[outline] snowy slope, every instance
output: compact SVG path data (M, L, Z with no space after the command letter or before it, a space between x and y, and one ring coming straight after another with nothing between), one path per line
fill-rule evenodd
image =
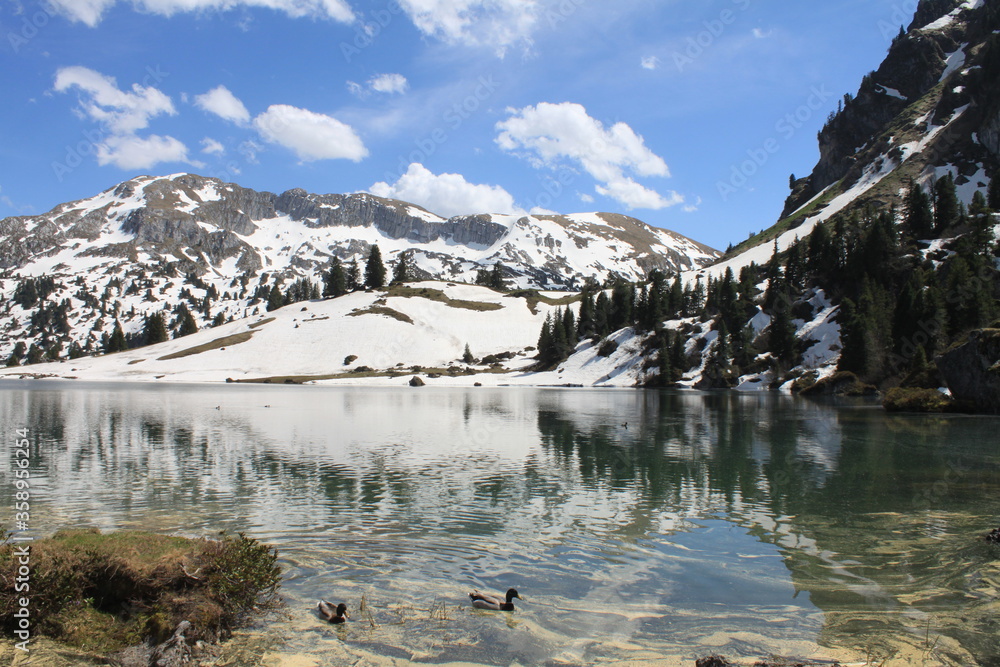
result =
M429 384L519 384L528 385L577 384L632 387L636 380L634 351L624 347L610 359L599 358L586 343L564 370L537 374L528 373L542 322L557 307L540 301L533 312L527 300L477 286L427 282L407 285L410 296L391 296L383 292L359 292L332 299L296 303L263 315L240 320L160 344L114 354L0 370L0 378L36 377L163 382L224 382L227 378L240 381L297 376L295 380L376 384L404 384L417 373ZM503 373L494 373L487 364L470 365L480 374L450 378L446 369L464 370L471 367L461 361L466 344L477 358L511 353L511 359L503 361ZM354 377L330 379L365 366L375 371L400 373L400 377ZM415 295L427 289L431 299ZM628 329L618 335L624 341L629 338ZM440 378L427 377L431 372L443 374Z

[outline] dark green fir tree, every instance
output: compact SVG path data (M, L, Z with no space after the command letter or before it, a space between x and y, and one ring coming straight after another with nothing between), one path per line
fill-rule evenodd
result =
M365 267L365 287L368 289L380 289L385 286L386 276L386 270L382 259L381 252L377 244L374 244L371 249Z

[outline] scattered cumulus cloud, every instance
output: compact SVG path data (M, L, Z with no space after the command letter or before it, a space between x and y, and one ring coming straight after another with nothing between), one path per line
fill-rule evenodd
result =
M150 119L163 114L173 115L177 113L170 98L156 88L134 84L129 92L119 89L115 79L82 66L72 66L59 69L56 74L54 88L55 92L67 92L75 88L80 94L80 110L84 116L104 125L114 134L133 133L148 126Z
M225 153L225 148L221 143L214 139L207 137L202 140L202 152L208 154L221 154Z
M392 94L393 93L402 94L408 89L408 81L402 74L380 74L370 79L368 83L371 89L376 92Z
M648 70L655 70L660 66L660 61L658 57L654 56L647 56L642 58L641 59L641 67Z
M445 217L482 213L519 214L525 212L515 205L512 195L500 186L470 183L460 174L435 174L419 163L411 163L407 171L395 183L377 182L369 188L369 192L377 196L398 199L420 205L428 210Z
M544 13L544 6L557 4L549 0L399 0L399 4L419 30L424 34L450 43L474 46L492 46L501 57L508 48L519 43L530 46L531 37Z
M695 203L683 206L683 211L687 213L693 213L698 211L703 202L702 197L697 197Z
M495 141L503 150L524 156L537 168L554 167L566 161L576 164L598 181L595 191L599 194L612 198L629 208L660 209L682 203L684 198L672 191L665 196L636 182L633 177L671 176L666 163L646 146L642 137L636 134L627 124L619 122L608 128L590 116L582 105L567 102L559 104L543 103L518 109L507 109L511 117L495 125L499 133Z
M138 11L157 14L168 17L178 13L204 11L225 11L242 7L262 7L282 12L293 18L305 17L330 19L344 23L350 23L356 18L347 0L130 0L124 4L130 4ZM105 12L120 1L118 0L49 0L54 10L72 20L94 27L100 23Z
M360 137L352 127L336 119L326 115L288 105L270 105L265 112L254 118L253 125L265 141L283 146L293 151L301 161L306 162L328 159L348 159L356 162L368 156L368 151Z
M348 80L346 84L348 90L351 94L361 98L367 97L367 93L364 87L360 84L354 81Z
M75 90L80 94L80 105L76 112L83 118L91 120L102 126L103 131L93 143L98 165L112 165L125 170L146 169L162 162L184 162L198 166L189 160L187 147L180 140L167 136L151 135L145 138L137 136L138 131L147 128L151 119L163 115L176 115L176 111L170 97L155 88L135 84L127 91L120 89L115 79L85 67L73 66L59 69L56 73L54 91L64 93Z
M220 85L204 94L195 96L194 101L195 106L216 115L225 120L241 125L247 124L250 119L250 114L243 102L224 86Z
M773 34L773 31L766 31L760 28L754 28L752 31L752 35L757 39L765 39L769 37Z
M595 201L594 197L586 193L579 193L579 199L585 203L592 203Z
M170 136L151 135L142 139L135 135L111 136L97 146L96 156L99 165L104 166L109 164L124 170L146 169L160 162L183 162L197 165L189 160L187 147L180 141Z
M381 74L371 77L364 86L354 81L347 81L346 85L350 93L362 99L367 98L371 93L396 94L402 94L406 92L409 86L407 79L402 74Z

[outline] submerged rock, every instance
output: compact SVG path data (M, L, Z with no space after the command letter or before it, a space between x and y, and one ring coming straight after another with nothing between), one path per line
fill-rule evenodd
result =
M940 356L935 361L953 397L960 403L977 412L992 414L1000 414L1000 329L991 328L972 331L966 341L952 348Z

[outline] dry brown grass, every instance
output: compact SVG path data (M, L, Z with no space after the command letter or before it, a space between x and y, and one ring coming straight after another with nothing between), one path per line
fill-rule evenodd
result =
M250 331L248 332L243 332L216 339L207 343L169 354L158 358L157 361L166 361L190 356L215 349L236 345L250 340L254 332Z

